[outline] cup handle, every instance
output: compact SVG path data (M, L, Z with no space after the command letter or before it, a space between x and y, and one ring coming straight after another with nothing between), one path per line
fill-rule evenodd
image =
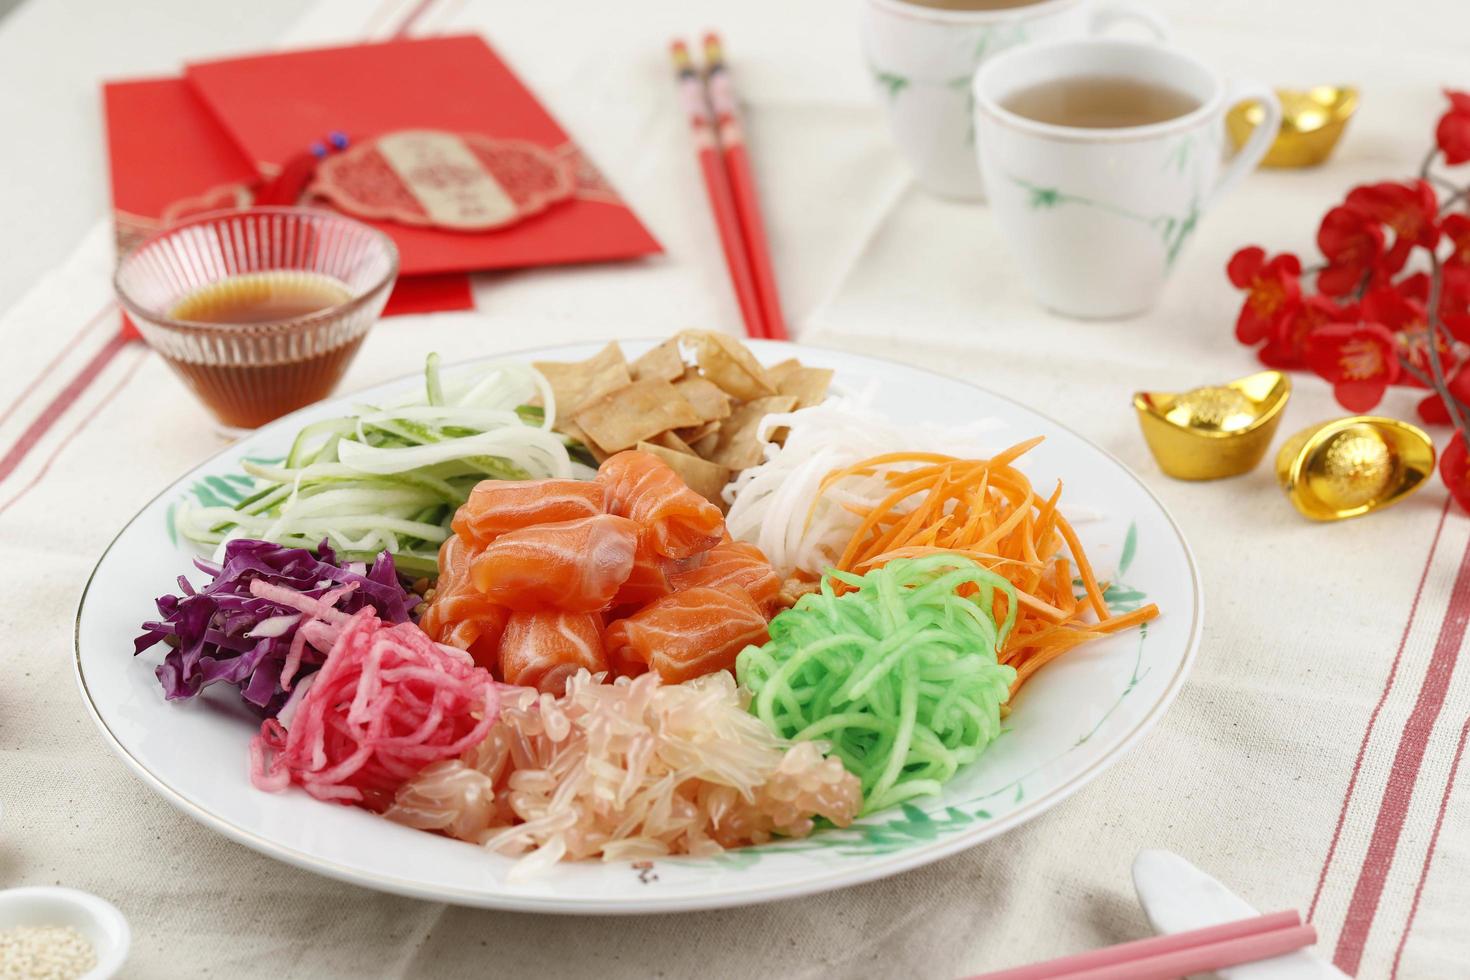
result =
M1133 22L1141 25L1158 41L1167 41L1170 36L1170 30L1165 20L1145 7L1130 0L1105 0L1095 6L1090 16L1087 34L1092 35L1099 35L1116 24Z
M1243 101L1255 100L1263 104L1264 119L1253 131L1244 146L1239 149L1221 173L1209 198L1209 206L1213 206L1242 180L1244 176L1255 169L1271 147L1279 131L1282 118L1280 102L1271 87L1255 81L1232 81L1228 84L1225 105L1226 111Z

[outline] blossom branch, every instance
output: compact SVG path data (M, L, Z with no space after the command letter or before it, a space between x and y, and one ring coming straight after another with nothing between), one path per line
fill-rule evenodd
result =
M1408 358L1401 355L1399 359L1400 370L1413 378L1426 388L1433 390L1436 386L1430 376L1421 370Z
M1453 349L1454 339L1443 323L1439 310L1443 289L1443 269L1437 251L1430 247L1429 252L1431 266L1430 289L1426 311L1426 320L1429 331L1427 350L1434 381L1434 385L1456 430L1463 438L1466 432L1466 424L1462 406L1451 392L1443 367L1440 351L1441 333L1447 347Z
M1430 179L1430 169L1434 162L1441 152L1439 147L1436 145L1430 148L1421 164L1419 171L1419 175L1421 179Z

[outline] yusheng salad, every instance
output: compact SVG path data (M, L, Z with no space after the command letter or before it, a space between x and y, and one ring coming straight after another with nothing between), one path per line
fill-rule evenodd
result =
M161 599L136 648L169 647L157 671L169 699L189 699L212 685L234 686L264 719L249 748L249 774L263 791L290 788L522 858L512 874L524 875L564 859L696 855L810 833L823 821L843 827L862 814L935 792L995 740L1018 689L1043 665L1086 641L1156 617L1153 605L1115 615L1061 504L1062 486L1039 493L1017 465L1039 438L996 451L993 426L900 426L851 399L827 396L831 372L787 360L767 368L730 337L691 330L628 362L615 343L585 362L500 365L445 382L431 357L422 397L305 427L284 461L247 463L254 484L237 504L207 500L179 509L177 527L203 548L224 543L220 564L198 563L213 581Z

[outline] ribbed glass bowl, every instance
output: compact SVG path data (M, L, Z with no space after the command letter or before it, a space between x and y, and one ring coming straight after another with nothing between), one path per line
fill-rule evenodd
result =
M147 343L163 357L231 433L247 430L329 395L356 354L366 334L381 312L398 273L398 253L388 236L361 223L329 211L288 207L266 207L209 213L175 225L147 239L121 259L113 282L119 299ZM263 281L272 289L329 289L343 297L340 302L302 315L237 323L175 318L181 304L202 294L226 304L235 287L259 290Z

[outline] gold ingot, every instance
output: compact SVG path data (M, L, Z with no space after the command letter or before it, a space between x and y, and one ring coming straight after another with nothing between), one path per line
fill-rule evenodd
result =
M1276 468L1278 480L1297 510L1312 520L1331 521L1360 516L1397 503L1421 488L1435 468L1435 448L1429 436L1416 426L1386 417L1353 416L1308 427L1289 438L1277 453Z
M1265 371L1220 385L1197 388L1183 393L1137 392L1133 402L1146 441L1164 473L1181 480L1208 480L1239 475L1253 469L1265 455L1291 391L1290 381L1282 372Z
M1340 138L1358 103L1358 90L1352 86L1323 86L1302 90L1276 89L1282 109L1282 120L1278 135L1262 161L1261 166L1275 168L1296 168L1316 166L1326 161ZM1234 106L1227 115L1227 128L1236 147L1243 147L1253 131L1264 120L1264 108L1258 101L1247 101Z

